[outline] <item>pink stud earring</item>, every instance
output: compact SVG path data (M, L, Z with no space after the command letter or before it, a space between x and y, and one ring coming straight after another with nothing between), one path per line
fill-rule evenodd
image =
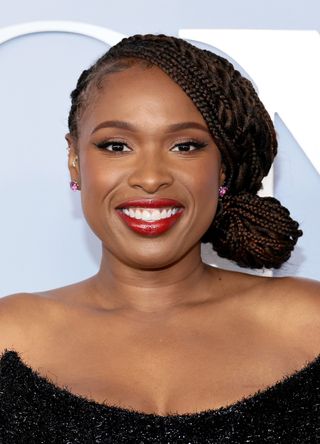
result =
M219 197L223 198L222 197L228 192L228 187L226 186L219 186Z
M71 180L70 182L70 186L71 190L75 191L80 190L80 187L77 181L75 181Z

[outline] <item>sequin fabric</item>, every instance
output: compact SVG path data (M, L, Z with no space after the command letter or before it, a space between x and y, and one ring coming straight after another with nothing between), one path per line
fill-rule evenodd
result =
M69 444L113 443L140 444L175 444L280 443L293 444L320 443L320 355L293 374L285 377L273 385L227 407L182 415L174 414L162 416L99 403L72 393L66 387L62 388L56 385L48 378L39 375L37 371L26 365L15 350L5 350L0 359L0 444L40 444L44 443Z

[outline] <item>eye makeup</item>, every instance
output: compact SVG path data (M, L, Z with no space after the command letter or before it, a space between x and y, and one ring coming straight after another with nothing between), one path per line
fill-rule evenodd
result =
M122 141L118 140L107 140L95 144L96 147L102 150L113 153L120 153L129 152L122 149L126 146L128 149L128 144ZM176 143L173 148L180 147L188 147L190 148L191 146L195 148L196 149L188 151L186 150L178 151L176 152L185 153L189 154L188 153L196 151L206 147L208 143L193 139L189 139L183 142L177 143ZM107 149L110 147L117 147L114 151Z

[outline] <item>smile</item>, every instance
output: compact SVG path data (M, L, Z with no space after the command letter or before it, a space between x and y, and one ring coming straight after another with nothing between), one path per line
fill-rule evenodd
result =
M117 213L129 228L137 233L149 236L159 235L167 231L176 224L184 212L184 208L178 207L180 208L175 207L158 209L152 208L145 208L129 207L127 208L116 209Z
M142 220L150 222L169 218L178 212L182 208L173 207L160 209L150 208L142 208L130 207L128 208L124 208L120 210L124 212L123 213L130 217L138 220Z

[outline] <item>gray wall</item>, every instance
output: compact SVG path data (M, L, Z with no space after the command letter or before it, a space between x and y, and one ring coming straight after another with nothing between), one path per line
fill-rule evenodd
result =
M1 0L0 26L7 26L11 24L36 20L65 20L82 21L107 27L119 32L130 34L134 33L161 32L176 35L179 28L230 28L269 29L320 29L320 5L318 0L214 0L163 0L159 1L137 0L133 1L113 0L93 0L89 2L85 0L59 0L45 1L37 0L19 1L15 0L7 1Z

